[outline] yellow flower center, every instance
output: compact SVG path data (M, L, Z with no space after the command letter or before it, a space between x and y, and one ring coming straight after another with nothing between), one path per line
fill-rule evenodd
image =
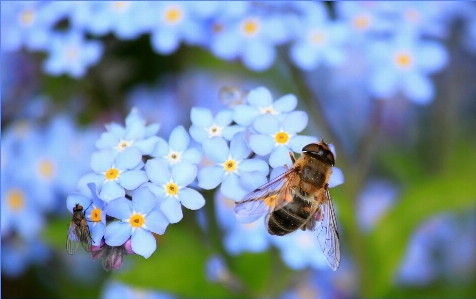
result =
M289 135L285 132L280 132L275 135L275 139L278 144L285 144L287 143L289 139Z
M243 21L241 27L243 32L245 36L251 37L257 35L260 29L260 25L257 19L250 18Z
M309 40L311 44L316 45L323 45L326 39L326 35L320 30L313 30L309 35Z
M298 244L301 248L308 248L312 247L313 243L313 239L311 238L312 234L301 234L298 238L297 240Z
M112 4L112 8L116 11L122 12L126 10L130 5L130 2L126 1L114 1Z
M25 196L24 192L20 189L16 188L12 188L14 189L9 190L6 195L6 200L9 207L12 212L18 212L22 210L24 208L25 204Z
M267 206L272 207L276 204L277 195L273 195L268 197L264 199L264 201Z
M224 25L221 23L215 22L214 24L213 22L212 28L212 32L216 34L222 32L224 29Z
M165 10L164 17L165 22L169 24L174 25L178 23L182 20L183 16L183 14L182 9L178 6L172 6Z
M101 209L100 209L96 207L95 207L92 212L91 215L91 219L93 222L97 222L101 221L101 213L102 213Z
M417 22L420 20L420 14L416 9L412 8L405 10L404 15L405 19L409 21L410 22L416 23Z
M171 151L168 155L167 157L170 163L173 164L177 163L181 161L181 157L180 153L173 151Z
M75 47L71 47L67 50L66 55L67 59L72 60L76 59L78 55L78 49Z
M138 228L142 227L145 221L145 220L143 216L139 214L135 214L133 215L132 215L129 221L132 227L134 228Z
M55 173L55 169L54 165L51 160L47 159L48 158L44 158L40 160L38 164L38 172L40 176L46 180L49 180L53 178Z
M24 139L30 133L31 129L31 125L28 121L24 120L22 120L15 123L13 128L15 135L17 135L19 139Z
M113 180L117 179L119 175L119 171L115 168L110 168L110 169L106 171L105 175L107 180Z
M32 24L34 20L35 16L35 14L33 10L32 10L26 9L28 10L23 11L20 16L20 20L21 24L28 26Z
M121 140L117 146L117 150L120 151L121 151L130 146L133 143L123 140Z
M237 166L237 162L235 160L231 159L228 159L223 165L226 171L229 172L234 172L236 170Z
M251 223L243 224L243 227L247 230L252 230L256 228L258 222L253 222Z
M400 51L395 54L394 58L396 66L402 69L407 69L411 67L413 63L413 58L410 53L409 53L405 51Z
M370 19L368 15L358 15L360 16L356 16L353 20L353 26L357 29L363 31L361 30L366 30L370 25Z
M215 124L213 124L209 129L208 127L208 132L209 138L217 136L221 136L221 133L223 128L218 126Z
M179 187L174 183L172 181L165 186L165 190L168 195L173 196L177 195L179 191Z

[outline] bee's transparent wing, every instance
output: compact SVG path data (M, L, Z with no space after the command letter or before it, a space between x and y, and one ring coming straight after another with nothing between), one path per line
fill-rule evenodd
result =
M83 222L80 226L76 226L76 232L79 238L79 240L84 250L88 251L86 252L91 252L91 244L92 240L90 231L88 226L87 223L83 224ZM84 222L86 222L85 219Z
M78 247L78 245L80 241L78 237L76 232L77 226L72 222L71 222L68 229L67 241L66 245L66 249L67 253L71 255L75 253Z
M291 181L296 173L296 170L292 168L265 184L256 189L243 198L240 202L238 202L235 208L235 216L240 223L250 223L255 221L264 215L271 213L272 211L280 209L285 206L288 202L292 201L292 199L289 187Z
M324 191L324 200L315 213L306 225L307 228L315 232L322 252L332 270L336 271L339 266L341 257L340 250L340 242L336 218L331 197L327 185Z

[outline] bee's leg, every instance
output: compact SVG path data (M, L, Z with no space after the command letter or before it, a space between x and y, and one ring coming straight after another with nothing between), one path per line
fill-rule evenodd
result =
M294 161L296 161L294 156L292 152L289 152L289 154L293 164L296 162Z

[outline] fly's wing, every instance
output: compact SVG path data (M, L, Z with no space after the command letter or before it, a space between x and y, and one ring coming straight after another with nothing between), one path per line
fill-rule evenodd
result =
M90 232L89 227L85 219L83 219L80 225L76 227L76 233L81 244L84 250L88 251L86 252L91 252L91 244L92 240Z
M79 239L77 233L77 225L73 222L71 222L68 229L68 233L67 240L66 249L67 253L71 255L75 253L78 247L79 241Z
M315 214L311 218L306 225L307 229L314 231L316 235L322 252L332 270L336 271L340 263L340 243L338 229L335 214L331 197L327 185L323 193L324 198L322 202L319 206Z
M287 203L292 201L292 197L290 191L290 183L296 174L296 170L292 167L291 169L278 176L269 182L256 189L243 198L236 206L234 212L238 222L243 223L250 223L255 221L265 214L268 214L285 206Z

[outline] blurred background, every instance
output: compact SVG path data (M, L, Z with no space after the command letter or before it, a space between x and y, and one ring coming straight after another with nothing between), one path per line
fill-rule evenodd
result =
M2 103L1 108L1 247L2 297L173 298L235 298L474 297L476 286L476 7L473 2L216 2L1 2ZM339 226L342 255L341 267L335 272L329 269L315 241L299 231L285 239L270 238L261 220L245 227L234 221L233 203L216 192L200 190L206 199L205 207L197 211L184 210L184 218L157 238L157 251L148 259L135 255L127 256L121 269L107 272L83 250L69 256L64 249L71 215L65 204L68 193L76 191L79 178L90 171L90 159L106 123L122 123L132 107L138 107L147 123L160 122L159 136L167 140L172 129L180 124L189 129L191 107L205 107L216 113L231 103L218 95L224 85L244 92L262 85L271 90L274 100L290 92L298 96L298 109L308 112L309 124L304 132L336 145L336 164L344 173L345 183L331 190Z

